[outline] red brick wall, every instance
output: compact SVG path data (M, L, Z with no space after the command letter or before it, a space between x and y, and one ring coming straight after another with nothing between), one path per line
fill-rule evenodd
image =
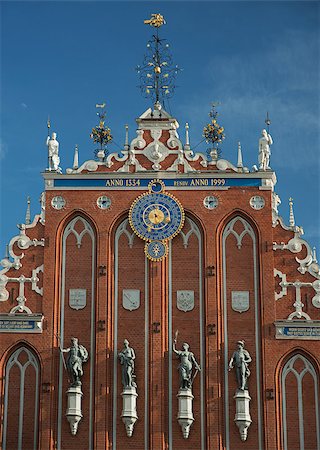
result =
M123 337L129 339L137 354L136 369L139 389L138 416L133 438L127 439L120 415L122 406L120 396L118 400L117 435L119 446L139 448L143 441L144 365L144 271L143 242L136 238L132 251L125 242L120 249L121 276L119 282L120 298L123 287L130 288L136 286L141 289L141 305L139 310L131 312L120 309L118 349L114 349L113 294L114 232L133 201L141 191L107 191L113 203L109 211L102 211L96 205L96 199L106 191L77 191L68 190L59 192L67 201L65 208L57 212L49 204L58 191L47 191L45 228L40 224L26 231L30 239L46 237L46 247L30 247L22 260L23 267L17 271L12 268L6 276L31 275L32 269L44 263L44 297L39 296L26 285L27 306L34 312L43 312L45 320L43 333L26 335L1 334L3 353L0 368L3 377L4 364L12 346L24 338L36 349L40 357L42 370L41 383L49 383L49 393L44 386L40 393L41 417L40 424L40 449L54 449L56 437L59 353L55 334L59 332L60 303L61 237L66 224L76 213L86 212L96 232L97 252L96 271L96 353L84 367L83 388L83 417L76 437L71 436L65 416L65 403L62 412L64 448L78 450L87 439L88 427L88 385L90 364L95 363L95 424L95 449L111 448L112 432L112 407L113 353L121 348ZM205 396L207 404L206 419L206 432L207 448L224 449L223 311L222 306L221 237L225 224L236 214L245 214L257 231L260 294L261 358L264 434L265 449L281 450L281 427L282 423L280 373L287 356L297 348L313 357L319 375L320 341L275 340L274 320L284 319L293 311L294 289L288 287L288 295L275 303L274 296L275 282L273 268L286 272L288 280L315 281L311 275L299 273L295 256L302 258L306 253L293 254L288 250L272 250L272 242L287 242L293 235L292 231L283 230L280 225L272 228L271 209L271 192L250 188L233 188L223 191L179 191L175 193L187 212L191 212L203 231L204 334L206 365L203 369L206 377ZM149 447L158 450L167 446L167 371L168 331L167 327L168 281L167 262L149 264L149 321L150 341L149 423L151 432ZM230 352L237 339L244 338L248 349L254 358L249 386L252 397L251 406L252 422L246 447L256 450L255 348L252 320L253 309L241 314L228 309L229 344ZM198 289L196 278L198 252L195 238L191 238L188 250L182 248L179 236L173 242L173 300L177 289ZM251 256L247 237L240 252L245 256L239 259L239 250L230 242L228 261L230 274L229 289L240 290L239 285L252 289ZM187 341L195 355L199 356L199 325L197 308L190 314L179 312L173 304L174 323L172 329L179 328L181 340ZM189 441L183 439L173 411L174 449L199 446L199 376L194 385L194 413L196 421L191 428ZM79 288L88 282L79 266L87 264L91 256L91 248L85 237L80 259L75 251L71 253L67 268L70 272L69 287ZM70 325L66 333L65 346L70 336L75 334L85 346L89 347L88 321L89 303L83 311L66 311ZM229 375L230 391L230 424L232 449L242 445L233 418L235 380L233 372ZM303 288L302 295L308 314L315 320L320 320L320 311L310 303L315 291L311 288ZM0 311L5 314L15 305L18 292L18 283L8 283L9 290L14 289L14 298L0 304ZM305 411L305 422L310 425L306 438L313 446L314 418L311 399L310 408ZM266 207L256 212L248 205L252 195L262 195L266 201ZM219 208L209 211L203 207L203 198L213 194L220 198ZM178 378L175 360L173 366L173 408L177 407L176 391ZM161 322L161 333L152 333L152 322ZM287 419L293 424L296 411L291 409ZM103 264L107 269L106 276L100 275L98 269ZM266 389L273 390L274 399L266 399ZM214 276L208 276L208 266L214 266ZM121 389L120 369L118 365L118 393ZM208 325L214 325L214 334L208 334ZM10 433L14 434L15 424L10 421ZM97 323L104 319L105 325L99 328ZM3 395L4 378L0 382ZM66 380L63 392L65 402ZM306 399L312 395L305 392Z

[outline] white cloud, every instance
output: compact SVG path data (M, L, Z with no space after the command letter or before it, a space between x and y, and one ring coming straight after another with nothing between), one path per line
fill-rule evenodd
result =
M221 100L221 106L217 108L220 114L221 124L225 126L226 116L229 121L229 128L233 127L240 136L229 136L227 127L224 148L228 146L228 138L241 140L251 135L247 145L254 147L256 143L251 141L253 132L259 135L267 110L272 121L271 132L274 139L272 165L278 167L286 167L292 170L301 170L301 166L297 161L303 162L304 168L319 165L320 127L319 57L320 49L317 32L309 31L286 30L281 37L270 39L267 51L253 52L246 55L218 55L207 64L201 71L206 91L200 87L198 93L189 97L186 103L178 108L187 116L195 118L194 126L201 129L207 118L210 100Z

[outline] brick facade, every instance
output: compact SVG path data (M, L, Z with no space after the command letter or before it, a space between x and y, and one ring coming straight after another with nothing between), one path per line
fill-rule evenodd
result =
M257 172L255 177L260 180L259 187L246 184L254 175L228 168L223 171L215 166L202 167L198 160L188 162L196 171L185 174L184 179L219 178L227 180L241 178L240 184L220 189L215 186L204 186L187 189L180 187L169 189L181 202L188 218L181 233L172 240L168 256L162 262L152 262L145 258L143 241L136 236L130 243L131 228L126 224L126 231L118 236L132 203L146 188L75 188L53 187L47 180L71 180L128 178L139 180L156 177L164 180L181 178L184 166L180 164L176 172L168 172L176 157L178 146L170 149L161 171L137 172L131 164L126 173L116 172L122 165L118 161L113 167L101 164L92 172L85 166L71 174L46 173L45 225L39 216L24 231L31 241L44 239L44 245L31 245L26 250L20 249L18 239L12 246L12 254L20 256L21 267L1 271L7 277L31 276L34 269L44 264L44 273L38 272L38 285L43 287L43 297L32 289L31 283L25 283L26 306L34 313L44 314L43 331L39 333L1 333L2 355L0 362L1 411L8 416L5 430L2 422L2 439L7 435L6 450L16 449L19 408L17 391L21 374L15 365L10 373L9 389L5 386L8 375L7 362L16 349L25 346L39 361L38 430L33 448L32 434L35 406L29 399L35 396L36 383L31 368L25 371L23 449L126 449L204 449L297 450L301 448L301 432L304 438L304 450L319 449L319 399L314 396L319 391L320 339L276 339L275 321L285 320L295 311L296 289L289 286L285 295L275 301L275 294L281 291L274 269L286 275L287 282L311 283L301 288L303 310L312 321L296 316L295 320L316 326L320 318L320 309L312 304L316 292L312 284L320 277L319 267L314 260L297 227L284 225L281 218L274 216L273 194L272 172ZM72 437L66 417L68 378L61 364L57 336L63 337L63 346L67 347L73 335L90 351L89 361L84 364L82 415L77 434ZM202 367L193 384L193 413L195 419L188 439L184 439L177 420L178 362L171 354L172 335L179 329L178 348L185 340ZM234 371L228 374L227 365L239 339L243 339L252 359L249 381L251 424L246 442L241 442L238 427L234 424L236 380ZM121 417L122 399L121 368L115 357L126 337L136 352L137 407L138 417L131 439L127 437ZM299 354L309 361L316 377L310 371L302 378L300 395L296 377L291 371L284 379L283 370L291 357ZM5 285L10 298L0 303L1 320L17 303L19 283L9 280ZM130 311L121 306L123 289L140 289L140 308ZM180 311L176 305L177 290L194 290L195 305L192 311ZM249 291L249 309L241 313L231 308L232 291ZM87 302L84 309L71 309L68 302L69 289L86 289ZM211 210L204 207L203 200L207 195L215 195L219 201L218 207ZM96 202L100 195L107 195L112 201L111 207L103 211ZM253 196L264 197L265 207L255 211L249 204ZM59 194L67 202L61 210L52 208L50 200ZM275 249L274 244L287 244L296 235L296 248ZM142 155L135 156L152 171L152 162ZM302 359L297 359L293 366L299 374L304 367ZM166 146L170 134L165 128L160 141ZM233 232L224 238L227 227L236 217ZM144 136L146 147L153 142L148 128ZM299 394L302 406L304 429L299 414ZM67 226L74 220L73 231L66 235ZM85 225L90 229L77 241ZM237 242L245 226L249 231ZM284 388L286 399L285 408L283 402Z

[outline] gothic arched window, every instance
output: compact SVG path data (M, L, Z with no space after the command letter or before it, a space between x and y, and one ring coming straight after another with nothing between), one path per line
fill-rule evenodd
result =
M300 354L296 354L290 358L283 368L281 376L282 400L282 415L283 419L282 436L283 450L295 449L300 450L306 450L310 449L319 450L320 446L319 401L318 386L319 381L317 373L314 367L306 357Z
M34 353L25 346L21 346L11 355L6 364L5 369L4 415L3 416L3 435L2 450L8 450L12 449L21 450L25 449L34 450L38 449L38 426L39 420L38 416L39 410L39 389L40 369L38 359Z

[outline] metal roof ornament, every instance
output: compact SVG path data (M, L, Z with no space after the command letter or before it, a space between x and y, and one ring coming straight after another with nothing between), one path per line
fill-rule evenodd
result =
M100 110L96 113L99 118L99 125L93 128L90 136L94 143L100 144L100 148L96 149L95 152L96 157L101 161L104 161L108 153L106 149L107 144L111 142L113 138L111 134L110 128L105 125L105 121L106 113L105 109L106 103L96 104L96 108Z
M147 52L144 58L142 65L138 65L136 69L140 77L140 87L142 95L147 98L151 98L156 109L160 110L162 105L166 99L171 98L175 89L175 81L176 75L182 70L176 65L174 65L167 41L159 37L159 28L166 23L162 14L152 14L150 19L144 21L145 24L155 28L155 32L147 44Z
M209 116L211 120L203 129L203 136L208 144L211 144L211 148L208 149L208 153L212 160L212 161L216 161L220 155L221 151L219 144L225 139L224 128L218 124L217 119L218 113L216 110L217 103L213 103L210 111Z

